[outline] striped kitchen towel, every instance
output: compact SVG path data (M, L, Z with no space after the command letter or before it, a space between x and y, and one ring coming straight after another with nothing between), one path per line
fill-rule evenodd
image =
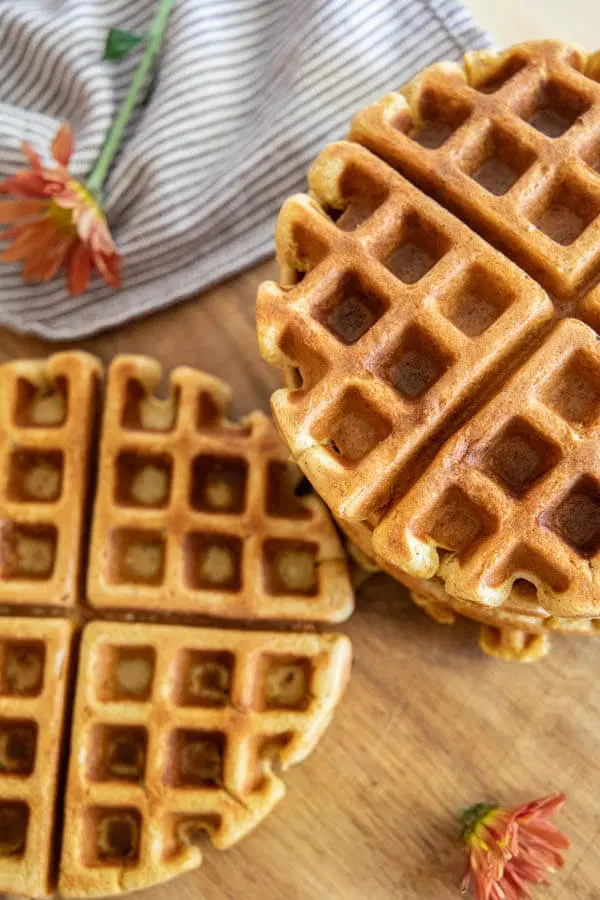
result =
M441 58L458 58L467 50L491 44L458 0L176 0L156 77L109 177L105 202L111 228L124 260L122 290L114 292L97 279L82 298L70 298L61 278L42 285L23 285L16 265L0 265L0 323L56 339L80 337L171 304L249 266L272 253L274 218L283 199L302 186L308 166L325 142L343 135L355 110L405 81L417 70ZM19 145L24 138L45 153L61 119L70 121L77 141L72 171L82 179L91 168L138 61L135 53L116 64L101 59L108 28L116 26L144 33L155 13L155 0L0 0L0 178L25 163Z

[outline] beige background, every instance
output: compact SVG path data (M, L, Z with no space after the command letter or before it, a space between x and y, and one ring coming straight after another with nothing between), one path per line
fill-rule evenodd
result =
M590 639L556 638L550 658L533 666L517 666L486 658L477 650L477 627L464 621L450 629L436 625L410 603L403 590L381 575L360 592L357 613L344 628L354 642L355 658L352 681L331 728L309 761L285 774L288 796L258 830L232 851L221 854L208 846L202 869L140 895L140 900L458 900L463 853L457 840L456 812L461 806L483 799L517 803L548 791L565 790L570 798L560 820L573 842L565 869L554 877L551 888L536 891L538 900L598 900L600 893L600 644ZM254 327L254 299L259 281L277 275L274 263L268 262L202 296L144 320L78 344L108 362L118 351L155 354L166 367L184 363L200 367L231 382L236 416L257 407L268 409L268 396L279 380L258 357ZM600 46L600 4L594 0L471 0L472 9L501 45L532 37L556 36ZM38 339L20 337L0 328L0 360L49 353L55 347Z
M590 50L600 48L600 5L594 0L463 0L467 6L471 8L481 24L491 32L498 46L503 46L527 39L549 37L581 42Z

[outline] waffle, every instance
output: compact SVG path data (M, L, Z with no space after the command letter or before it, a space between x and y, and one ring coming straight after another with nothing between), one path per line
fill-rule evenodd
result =
M94 358L83 353L61 353L44 360L20 361L0 366L0 603L23 608L73 609L80 600L81 549L88 480L89 455L94 426L101 366Z
M600 467L598 459L598 421L600 394L593 396L587 387L600 377L600 347L594 332L579 322L565 319L499 393L441 449L428 471L374 530L374 551L408 573L428 578L439 572L452 596L500 607L509 597L513 583L522 577L536 586L538 602L556 616L591 616L598 612L598 594L595 582L597 565L594 559L600 546ZM577 426L573 425L574 400L579 402ZM568 389L569 379L578 381L579 393ZM588 418L582 414L583 404L591 404Z
M463 68L445 63L425 71L399 94L386 98L355 117L349 141L331 145L323 151L309 173L310 196L291 197L282 207L276 234L281 281L261 286L257 303L258 336L264 358L286 372L286 386L271 398L276 421L297 462L339 519L371 528L378 562L421 578L441 577L448 593L462 601L560 619L600 616L596 555L600 549L600 485L592 452L600 410L600 386L594 314L600 258L595 200L600 193L600 112L600 58L551 41L521 45L503 54L468 54ZM515 583L527 582L529 601L523 608ZM583 224L577 233L566 227L578 217ZM507 183L510 167L519 177Z
M552 317L552 305L543 290L463 225L361 147L343 142L326 147L308 175L314 198L298 196L285 202L276 231L283 286L267 283L261 287L256 308L260 345L267 361L296 372L297 383L272 395L275 419L296 460L336 515L352 520L368 519L384 506L391 492L410 482L449 428L467 415L471 404L493 381L493 367L521 351ZM473 305L481 292L486 291L496 318L484 331L466 308L465 299ZM367 212L363 204L376 198L377 206L358 227L353 227ZM323 211L345 207L335 223ZM306 275L295 288L287 288L304 271ZM453 319L462 322L466 332L453 325Z
M184 367L172 373L170 398L160 401L151 394L162 374L159 364L146 358L122 356L110 366L100 458L101 477L95 507L88 582L88 599L96 610L132 610L149 614L164 612L229 619L326 622L341 622L352 612L353 598L342 548L329 515L317 497L294 495L301 473L288 463L288 455L269 419L255 412L237 426L224 419L231 392L220 380Z
M510 662L530 663L539 661L547 656L551 648L551 641L548 633L539 629L539 623L534 621L533 627L528 625L528 617L522 615L518 625L511 614L502 610L498 611L496 616L490 615L491 611L486 610L489 617L487 621L480 621L479 634L479 646L486 655ZM409 575L405 577L411 600L439 624L450 625L454 624L457 618L455 604L444 590L442 583L438 580L411 579ZM470 609L464 609L467 618L471 618ZM590 631L584 633L593 633L591 622L587 620Z
M45 619L0 618L0 882L3 892L31 897L46 897L52 886L54 823L60 762L63 739L63 717L68 682L72 628L70 622Z
M103 896L150 886L200 864L199 839L207 831L218 848L228 848L262 820L285 793L284 784L271 768L277 755L283 770L303 760L314 747L331 718L349 674L350 643L342 636L228 631L142 624L128 625L95 622L86 628L81 652L66 803L65 833L70 835L63 852L59 889L64 897Z
M600 54L590 56L578 47L550 40L520 44L502 53L479 51L466 54L463 66L442 62L423 71L400 92L388 95L356 116L349 134L452 209L533 276L558 300L564 300L572 315L591 319L596 327L600 321L597 291L586 303L587 288L600 268L600 88Z
M574 618L551 616L539 608L535 592L524 582L516 583L507 602L501 608L484 606L478 603L461 600L447 593L442 580L438 575L428 579L412 575L377 557L373 547L372 530L367 525L337 520L345 535L347 551L354 564L353 581L359 587L374 574L383 571L408 588L412 601L439 624L454 625L459 616L473 620L480 625L480 647L486 654L509 661L530 662L542 659L551 650L551 636L555 633L594 637L600 635L600 618Z
M101 364L85 354L62 353L40 362L16 362L0 367L0 891L32 898L51 896L58 886L64 897L109 896L152 885L201 864L201 836L207 833L217 848L228 848L259 823L286 792L274 770L300 762L313 749L332 716L350 673L350 641L341 635L313 633L315 624L338 622L351 615L353 593L342 545L322 501L306 492L271 422L256 412L237 426L224 419L230 391L222 382L188 368L174 371L170 397L162 401L152 393L162 374L158 363L143 357L120 357L109 370L99 453L94 429L100 406ZM92 515L92 473L97 471L96 498Z

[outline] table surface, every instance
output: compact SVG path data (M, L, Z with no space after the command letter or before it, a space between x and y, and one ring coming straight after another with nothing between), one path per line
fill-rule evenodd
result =
M171 883L143 893L144 900L326 900L451 900L457 898L463 855L456 839L456 810L481 798L513 803L556 790L566 790L569 800L560 821L573 841L565 869L554 877L552 887L538 894L552 900L591 900L600 896L600 850L595 840L600 828L600 774L595 774L600 733L600 659L596 642L583 638L555 638L551 656L532 667L486 659L477 649L477 627L465 621L450 629L437 625L410 604L403 589L384 576L377 576L359 593L357 613L344 629L355 643L353 679L332 725L311 759L285 775L288 795L262 826L236 848L224 854L207 847L203 868ZM108 362L118 351L155 354L166 365L191 364L229 380L235 392L233 412L240 415L254 408L268 409L268 398L278 379L259 358L254 333L254 298L259 281L276 274L272 261L178 307L78 344ZM532 37L553 36L582 41L600 25L600 8L590 0L471 0L470 6L501 45ZM57 346L0 330L0 359L47 354Z

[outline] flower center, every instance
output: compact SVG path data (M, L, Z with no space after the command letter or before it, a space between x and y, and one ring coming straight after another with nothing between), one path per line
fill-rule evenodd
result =
M72 209L61 207L53 198L50 202L47 214L52 221L59 226L61 230L73 235L77 234L76 226L73 221Z
M485 822L489 815L495 809L491 805L484 803L478 803L464 810L461 815L461 838L468 844L478 843L480 836L478 830L480 825Z
M77 235L77 228L74 219L74 210L71 206L67 207L62 206L56 199L51 199L49 205L47 213L48 217L65 232L73 236ZM93 208L100 220L104 218L102 211L95 199L85 186L73 179L68 181L67 189L75 195L77 203L77 207L81 210L84 208Z

